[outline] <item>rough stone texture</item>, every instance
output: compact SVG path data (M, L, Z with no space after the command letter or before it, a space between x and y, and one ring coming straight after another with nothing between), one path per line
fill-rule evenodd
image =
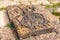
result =
M45 34L49 32L55 31L57 33L57 31L55 29L54 26L56 24L59 23L59 20L54 16L52 14L44 8L40 6L25 6L25 5L20 5L20 7L19 6L15 6L15 5L14 6L9 6L9 7L7 7L7 11L10 19L10 22L12 22L12 20L16 28L19 36L20 36L20 40L21 38L27 38L29 36L29 37L32 37L33 36L33 40L38 40L40 38L34 36L37 36L37 34L44 34L45 33ZM32 38L30 38L30 40L32 40ZM45 37L42 40L44 40ZM45 40L48 40L48 39L45 39ZM44 29L47 29L47 30ZM42 31L42 30L44 30ZM47 31L47 30L49 30ZM29 38L28 39L29 40ZM51 29L50 28L51 28ZM41 31L40 31L41 30Z

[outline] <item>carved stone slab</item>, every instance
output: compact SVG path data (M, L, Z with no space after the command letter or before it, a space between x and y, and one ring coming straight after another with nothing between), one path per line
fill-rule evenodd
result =
M45 13L47 12L44 8L39 6L40 7L36 6L26 6L22 7L21 5L21 7L14 5L15 6L11 6L7 7L7 12L10 22L13 22L18 33L19 37L23 39L33 36L35 36L43 34L50 33L54 30L53 25L53 23L49 20L47 15L51 14L48 12L50 14Z

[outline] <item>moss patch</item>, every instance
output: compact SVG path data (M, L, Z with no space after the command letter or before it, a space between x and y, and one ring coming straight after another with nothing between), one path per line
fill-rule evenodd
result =
M60 3L56 3L58 4L53 4L52 7L59 7L60 5Z
M14 28L14 24L13 23L9 23L5 26L10 28L12 28L10 29Z
M7 9L3 7L1 8L0 9L0 10L4 10Z
M60 16L60 12L54 12L53 10L52 14L58 16Z

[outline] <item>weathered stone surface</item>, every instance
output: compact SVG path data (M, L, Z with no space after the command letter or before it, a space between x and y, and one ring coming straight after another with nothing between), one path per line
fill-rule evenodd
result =
M9 6L9 7L7 7L7 11L10 19L10 22L13 21L14 24L17 30L20 37L22 37L22 38L30 37L32 35L32 36L37 36L37 34L40 34L41 33L41 34L44 34L44 33L42 33L42 30L43 30L43 32L48 33L48 32L52 32L53 31L54 27L53 28L54 24L56 21L60 21L56 18L48 11L46 9L40 6L23 6L22 5L19 7L19 6L16 6L14 5L14 6ZM56 19L56 21L53 20ZM45 30L46 28L47 30ZM28 36L27 34L29 34ZM11 15L13 15L11 16ZM52 28L50 29L50 28ZM49 30L47 31L47 30ZM38 32L38 31L40 31ZM37 34L36 33L37 32ZM51 31L50 30L51 30Z

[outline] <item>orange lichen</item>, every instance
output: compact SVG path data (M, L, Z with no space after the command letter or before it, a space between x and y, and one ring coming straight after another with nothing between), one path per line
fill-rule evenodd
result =
M30 32L31 31L27 28L23 27L24 28L18 28L18 32L23 36L26 36L24 35Z

